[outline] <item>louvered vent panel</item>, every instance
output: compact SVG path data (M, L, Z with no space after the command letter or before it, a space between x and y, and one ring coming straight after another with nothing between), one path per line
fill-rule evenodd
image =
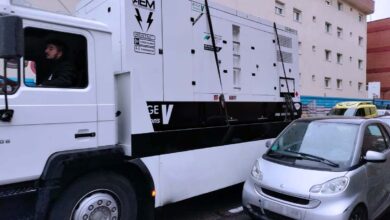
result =
M293 61L292 53L290 53L282 51L283 61L285 63L292 63ZM280 51L277 51L277 61L281 62L282 61L280 55Z
M292 38L287 37L282 35L279 35L279 39L280 45L281 47L292 48Z

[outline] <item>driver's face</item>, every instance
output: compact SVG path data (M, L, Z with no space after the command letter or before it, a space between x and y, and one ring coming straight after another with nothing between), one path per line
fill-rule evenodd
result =
M53 44L48 44L46 47L45 51L46 57L46 59L55 60L60 59L62 55L62 51L57 48L58 47Z

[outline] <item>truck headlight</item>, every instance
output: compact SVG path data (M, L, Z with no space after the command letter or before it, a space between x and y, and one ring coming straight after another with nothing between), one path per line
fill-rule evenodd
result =
M259 181L261 181L263 179L263 175L260 169L259 162L260 161L256 160L251 172L252 177L256 180Z
M326 182L322 184L315 185L310 188L310 192L313 193L332 194L334 194L342 192L346 189L349 183L349 178L347 177L339 177Z

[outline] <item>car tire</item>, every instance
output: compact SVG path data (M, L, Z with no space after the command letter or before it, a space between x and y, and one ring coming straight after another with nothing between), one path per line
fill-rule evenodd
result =
M355 207L350 216L349 220L367 220L368 218L368 216L367 211L365 207L361 205L360 205L356 207Z
M129 220L135 220L137 217L137 204L136 195L132 186L128 180L124 177L110 172L102 172L87 175L77 180L66 189L55 203L49 215L49 220L62 219L72 219L79 220L99 218L104 217L104 219Z

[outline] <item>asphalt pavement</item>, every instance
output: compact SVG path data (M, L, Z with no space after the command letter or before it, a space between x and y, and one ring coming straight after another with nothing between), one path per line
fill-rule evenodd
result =
M166 206L157 212L157 220L250 220L249 216L242 212L241 201L242 184L236 186L228 188L204 195L200 196L190 199Z
M211 193L193 198L173 204L166 206L157 212L156 220L161 220L248 220L252 219L242 211L241 200L242 185L239 185L227 188ZM376 220L390 220L390 210L381 217Z

